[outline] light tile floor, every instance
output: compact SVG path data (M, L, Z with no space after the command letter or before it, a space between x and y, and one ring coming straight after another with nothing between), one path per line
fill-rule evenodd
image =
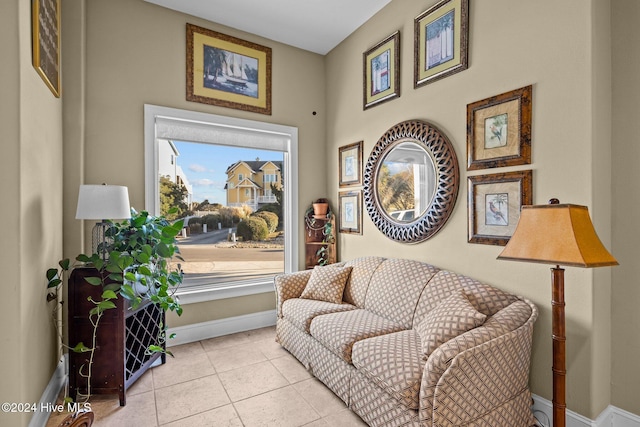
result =
M167 363L149 370L128 390L126 407L119 407L117 396L94 396L91 402L95 417L94 426L134 427L177 426L199 427L204 426L270 426L347 427L367 425L347 408L343 402L321 383L310 375L298 361L274 341L275 327L269 327L172 347L175 358L167 357ZM57 427L67 414L57 413L50 417L47 427Z

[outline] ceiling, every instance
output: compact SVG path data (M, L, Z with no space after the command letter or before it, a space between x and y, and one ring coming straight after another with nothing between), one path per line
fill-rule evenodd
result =
M151 3L264 37L279 42L323 55L327 53L392 0L144 0Z

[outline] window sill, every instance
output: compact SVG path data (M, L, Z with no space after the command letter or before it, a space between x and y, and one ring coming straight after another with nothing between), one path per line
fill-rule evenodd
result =
M181 305L185 305L215 300L232 298L270 292L274 292L273 278L267 280L245 283L231 283L220 285L201 287L203 288L193 287L179 290L176 295L179 299Z

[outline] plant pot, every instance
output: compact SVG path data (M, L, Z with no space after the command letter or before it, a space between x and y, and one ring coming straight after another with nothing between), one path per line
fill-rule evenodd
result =
M314 217L317 218L323 219L327 217L328 210L329 208L329 204L327 203L313 203Z

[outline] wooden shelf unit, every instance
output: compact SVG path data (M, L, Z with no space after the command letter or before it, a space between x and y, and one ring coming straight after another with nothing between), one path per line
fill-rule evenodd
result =
M135 310L131 309L129 302L122 297L118 297L115 301L117 308L105 310L98 326L96 337L96 349L93 361L91 379L91 394L117 394L121 406L126 406L126 390L148 369L160 359L159 363L166 363L166 355L162 353L147 354L147 349L150 344L161 345L164 349L164 343L158 343L158 337L161 333L160 324L165 325L165 314L163 310L149 301L144 301ZM89 296L98 302L102 292L102 286L93 286L85 281L85 277L99 277L99 272L93 268L75 268L69 277L68 298L68 318L69 344L71 348L81 341L88 347L92 347L93 329L88 314L95 305L88 300ZM89 361L90 353L78 353L69 351L69 374L70 394L75 402L78 392L87 393L87 378L80 373L85 372Z
M318 265L319 256L316 252L322 247L327 248L327 256L328 264L336 263L337 255L335 239L336 234L335 217L331 212L328 218L313 218L316 223L312 223L312 214L307 214L305 218L305 268L310 269ZM325 237L323 233L324 227L327 222L331 222L333 238L331 242L325 242Z

